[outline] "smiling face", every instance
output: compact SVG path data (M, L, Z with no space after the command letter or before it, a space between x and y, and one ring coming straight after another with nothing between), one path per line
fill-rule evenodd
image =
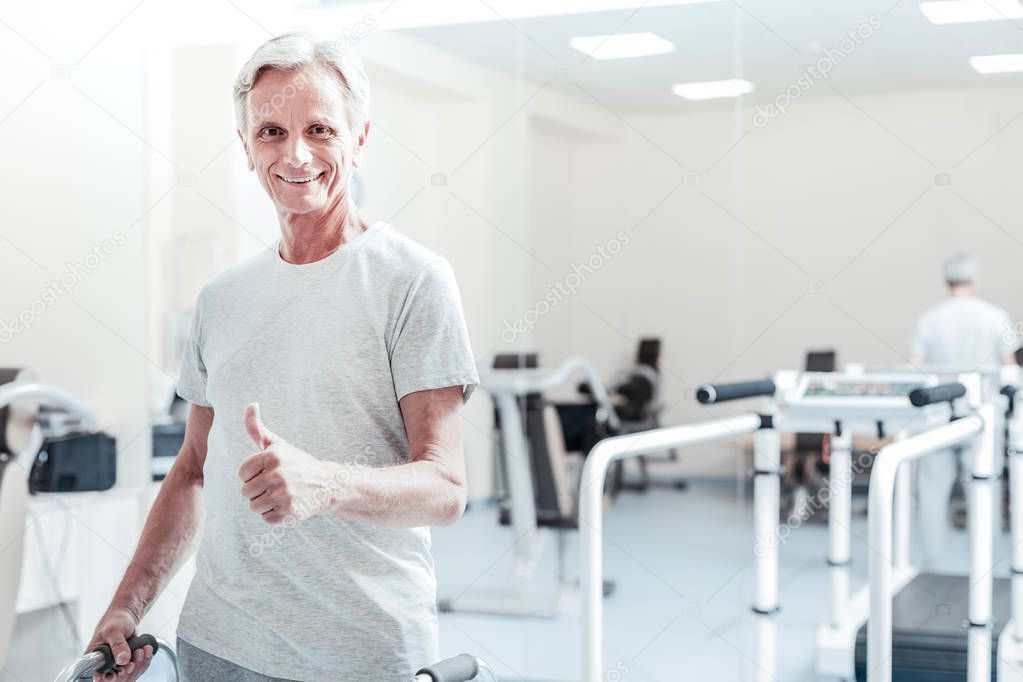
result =
M239 131L247 155L249 169L256 171L259 180L281 214L305 214L327 212L346 203L352 173L358 164L369 127L368 121L356 134L347 116L343 90L339 77L325 67L309 66L297 71L271 70L261 75L247 97L246 129Z

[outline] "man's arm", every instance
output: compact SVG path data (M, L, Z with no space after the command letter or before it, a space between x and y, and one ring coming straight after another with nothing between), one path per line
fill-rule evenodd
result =
M203 467L207 453L207 442L213 419L213 408L192 404L190 409L183 446L164 480L148 517L135 554L111 603L129 609L141 619L162 589L184 562L194 548L199 536L202 506Z
M464 510L467 493L461 435L460 411L463 400L461 385L409 393L399 403L410 445L409 463L389 467L366 467L320 460L288 443L261 424L257 407L250 406L245 424L261 451L249 457L239 468L243 496L250 500L250 508L270 523L280 523L291 515L299 518L324 513L390 527L447 526L458 519Z
M463 514L467 495L465 464L461 435L462 386L420 391L407 395L399 402L410 444L408 464L382 468L360 468L353 471L349 483L338 487L330 511L344 518L352 518L390 527L440 526L452 524Z
M100 643L109 643L119 664L127 663L130 655L125 639L134 633L123 631L137 625L160 593L194 548L201 531L203 468L207 452L207 442L214 415L213 409L193 404L190 409L183 445L164 481L148 517L136 550L106 613L99 623L87 651Z

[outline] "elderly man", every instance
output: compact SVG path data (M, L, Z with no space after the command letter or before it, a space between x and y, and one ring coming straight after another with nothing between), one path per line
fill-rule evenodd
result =
M917 365L952 366L980 370L995 370L1002 364L1014 364L1019 343L1006 311L977 297L978 265L972 257L960 254L945 264L945 280L949 288L949 298L924 313L917 322L911 345L911 361ZM917 463L918 481L918 507L925 566L937 569L944 553L948 522L948 503L957 473L957 450L950 450L923 458Z
M132 656L125 640L200 538L197 567L177 628L181 678L203 682L265 680L403 680L438 656L435 581L428 526L452 524L464 510L466 488L460 429L460 408L478 382L451 266L383 222L367 223L350 197L350 180L361 159L369 131L367 79L355 53L296 33L265 42L242 68L234 88L239 133L249 165L276 206L281 236L273 247L210 280L201 291L178 385L179 394L192 403L183 446L160 491L130 565L89 646L109 642L122 669L105 680L132 681L150 664L149 647Z

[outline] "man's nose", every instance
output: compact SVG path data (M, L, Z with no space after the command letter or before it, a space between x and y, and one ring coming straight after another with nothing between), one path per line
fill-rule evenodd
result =
M304 166L312 161L312 153L303 135L297 135L287 142L284 161L290 165L297 168Z

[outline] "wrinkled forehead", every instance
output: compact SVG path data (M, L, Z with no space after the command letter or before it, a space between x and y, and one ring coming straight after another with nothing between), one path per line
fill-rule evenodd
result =
M319 65L309 65L296 70L269 69L260 74L251 90L247 94L246 112L250 126L265 125L269 123L281 124L299 119L298 123L326 122L336 126L349 125L346 104L346 93L340 75L330 67Z

